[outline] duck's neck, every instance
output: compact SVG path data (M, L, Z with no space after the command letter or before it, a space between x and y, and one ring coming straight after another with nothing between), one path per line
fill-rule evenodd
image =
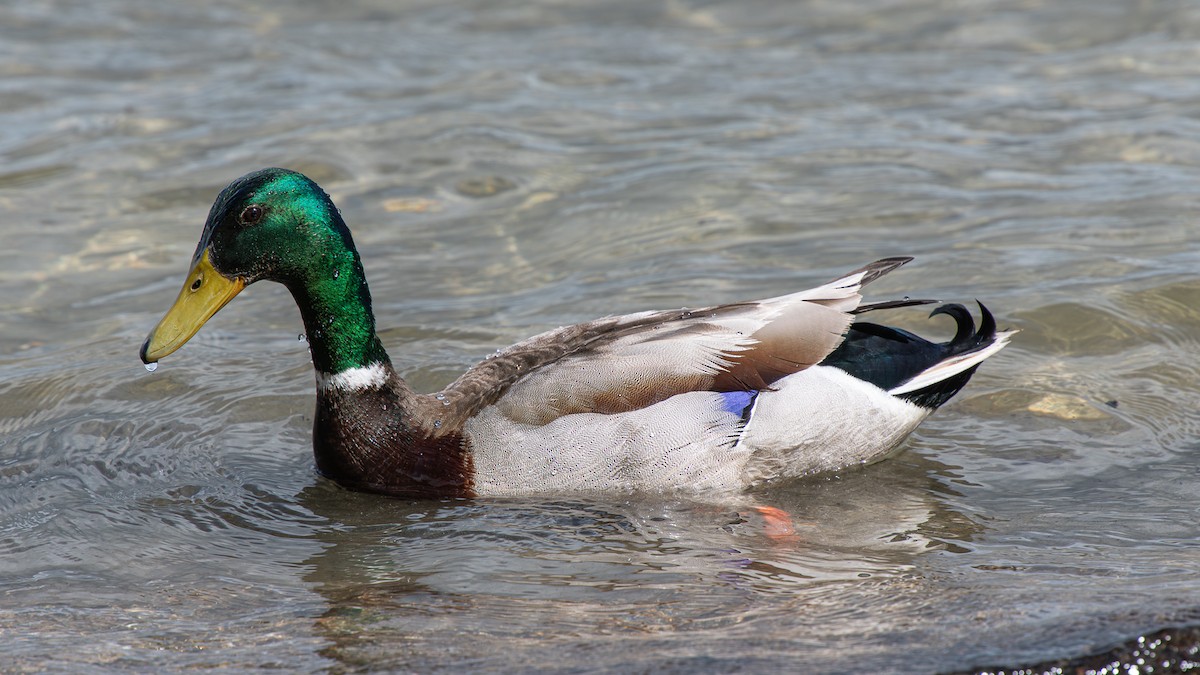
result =
M376 333L370 294L359 256L353 245L348 243L333 252L315 256L303 278L285 282L300 309L313 362L319 381L334 378L370 377L374 373L391 375L391 362Z
M426 415L415 392L394 373L391 363L376 333L371 299L360 258L344 225L339 219L329 228L313 235L322 242L322 249L311 253L283 281L299 305L317 377L317 398L314 419L314 453L319 472L352 489L408 496L472 496L473 460L458 429L442 422L447 411L442 403L435 404L439 416Z

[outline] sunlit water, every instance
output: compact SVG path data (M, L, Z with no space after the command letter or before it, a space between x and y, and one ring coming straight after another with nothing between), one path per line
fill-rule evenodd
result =
M365 670L933 672L1027 663L1094 652L1156 628L1200 624L1200 248L1195 239L1200 172L1200 9L1188 2L562 2L194 3L9 3L0 18L0 670ZM138 345L175 296L213 196L230 179L267 164L305 170L334 194L362 250L387 348L415 387L435 389L496 348L541 330L606 314L756 298L809 286L878 257L909 253L918 261L872 287L873 297L982 298L1019 336L890 461L845 475L782 486L734 504L658 496L415 503L345 492L314 475L310 446L313 379L297 311L282 288L260 285L243 294L153 374L139 366ZM774 537L752 504L785 508L797 522L795 536ZM902 309L889 322L945 338L949 322Z

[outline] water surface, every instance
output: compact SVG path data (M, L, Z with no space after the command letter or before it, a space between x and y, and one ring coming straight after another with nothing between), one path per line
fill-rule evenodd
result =
M1059 2L523 2L159 3L122 0L106 3L17 3L0 11L0 671L279 669L291 671L684 671L931 672L1034 663L1094 653L1153 630L1200 624L1200 365L1200 253L1194 222L1200 195L1200 12L1193 3ZM311 456L312 376L297 311L282 288L259 284L243 294L154 374L141 369L136 350L176 294L212 198L230 179L267 164L302 169L329 189L356 234L392 360L419 389L436 389L492 350L547 328L613 313L763 297L813 285L881 256L913 254L918 261L872 286L873 297L981 298L1020 336L914 436L896 459L859 471L776 487L736 504L650 495L413 503L345 492L314 475ZM795 537L774 537L749 503L785 508L798 522ZM887 321L945 339L953 327L906 309Z

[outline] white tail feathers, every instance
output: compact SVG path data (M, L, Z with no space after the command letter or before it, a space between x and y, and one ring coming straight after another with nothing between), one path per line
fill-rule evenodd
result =
M889 394L896 396L920 390L935 384L974 367L999 351L1006 345L1017 330L1009 330L996 333L995 338L991 343L980 349L951 357L936 364L919 373L905 382L889 390Z

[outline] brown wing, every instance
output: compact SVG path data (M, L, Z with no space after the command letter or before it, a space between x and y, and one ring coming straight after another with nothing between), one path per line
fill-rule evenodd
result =
M702 309L653 312L606 318L549 331L515 345L474 366L441 394L458 415L469 416L485 405L494 404L511 420L532 424L544 424L562 415L582 412L617 413L641 408L686 391L761 390L780 378L820 362L839 345L861 299L860 287L907 262L910 258L889 258L870 264L829 283L810 290L761 301L730 304Z

